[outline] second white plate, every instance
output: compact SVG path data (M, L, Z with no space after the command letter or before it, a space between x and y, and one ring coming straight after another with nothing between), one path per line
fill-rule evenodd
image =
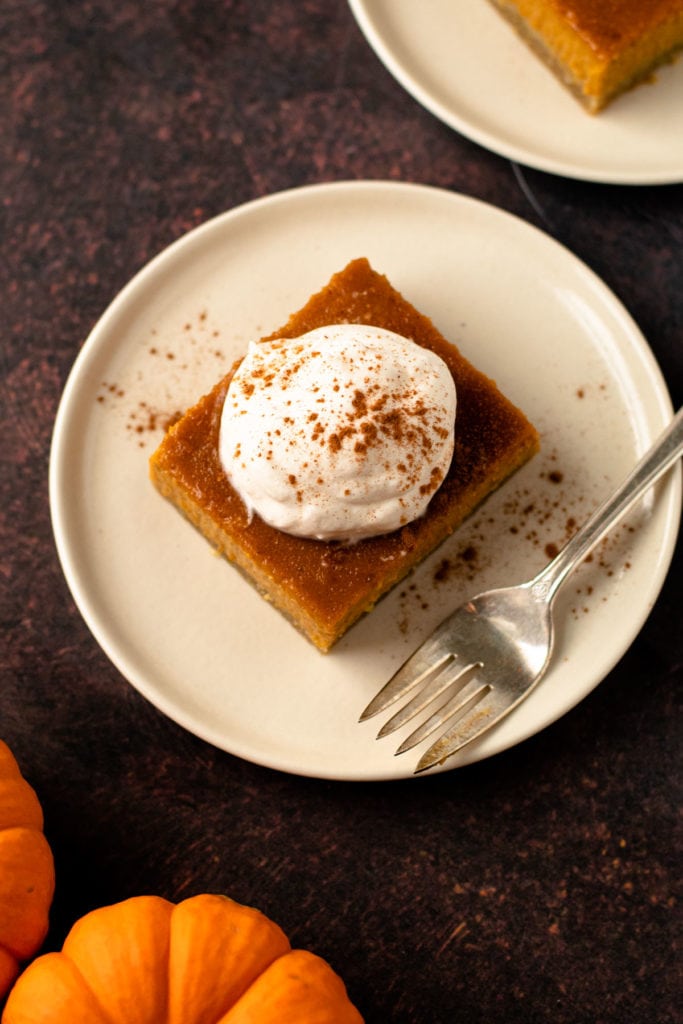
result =
M447 612L477 589L530 577L632 465L670 417L671 407L658 367L637 328L617 299L584 265L549 237L512 216L472 199L423 186L362 182L315 186L287 192L234 209L188 234L151 262L118 296L89 336L68 379L55 425L50 472L50 499L57 547L72 594L95 637L124 676L164 713L207 741L244 758L285 771L327 778L365 780L410 777L420 751L394 758L395 738L377 742L375 722L358 725L358 715L378 688ZM528 414L542 434L542 452L500 490L404 584L397 587L326 656L321 655L245 582L149 484L147 463L167 421L209 389L253 339L273 330L352 258L365 256ZM579 702L608 672L636 636L661 587L672 554L680 507L680 484L675 476L659 485L570 583L558 601L559 629L553 668L530 698L494 732L447 763L447 769L499 752L533 734Z
M450 127L490 150L537 169L576 178L614 184L663 184L683 181L683 60L658 70L654 84L644 85L622 96L598 116L588 115L486 0L429 0L418 5L412 0L348 0L362 32L388 70L415 99Z

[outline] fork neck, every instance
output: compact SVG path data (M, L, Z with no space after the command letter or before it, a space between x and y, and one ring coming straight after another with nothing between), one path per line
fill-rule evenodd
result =
M561 551L528 585L537 600L551 601L568 575L584 560L594 546L643 494L676 460L683 450L683 407L678 412L653 446L643 457L616 491L601 504Z

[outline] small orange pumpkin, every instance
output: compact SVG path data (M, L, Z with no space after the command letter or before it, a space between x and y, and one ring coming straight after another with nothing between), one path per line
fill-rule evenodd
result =
M40 948L48 929L48 914L54 893L55 881L53 855L43 833L43 813L35 792L22 776L18 765L7 743L0 740L0 999L7 992L19 970L19 963L31 957Z
M259 911L218 895L202 894L174 904L158 896L140 896L91 911L74 924L60 952L47 953L34 961L19 978L9 996L1 1024L267 1024L363 1024L361 1017L349 1000L342 980L322 958L303 950L292 950L281 928Z

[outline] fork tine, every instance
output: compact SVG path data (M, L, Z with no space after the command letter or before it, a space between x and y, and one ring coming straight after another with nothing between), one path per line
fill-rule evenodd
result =
M461 719L477 705L490 692L491 686L484 682L478 682L476 676L467 683L474 683L477 687L472 691L471 685L467 685L452 696L423 723L417 728L400 744L395 753L400 754L414 747L447 723L456 721Z
M460 681L458 692L466 685L468 675L477 665L459 661L456 655L452 655L449 659L445 660L439 671L427 678L426 684L398 711L383 725L377 735L378 739L390 734L400 728L412 719L447 690L455 685ZM440 718L436 725L445 723L446 719ZM447 700L443 706L448 705Z
M363 722L385 710L416 687L438 673L454 657L451 653L441 650L439 640L442 627L438 627L424 642L402 665L370 702L360 716L359 722Z
M519 702L507 703L494 686L489 686L487 694L472 709L472 714L466 717L462 717L436 741L432 745L421 757L415 769L415 775L442 763L504 718Z

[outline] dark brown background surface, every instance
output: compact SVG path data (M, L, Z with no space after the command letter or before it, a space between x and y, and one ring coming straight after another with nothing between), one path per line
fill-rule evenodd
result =
M367 178L429 183L486 200L543 228L585 260L622 299L651 343L678 406L683 398L683 189L678 186L621 188L575 182L516 166L447 129L401 90L367 46L343 0L148 0L4 0L0 5L0 232L1 360L0 735L11 745L44 805L59 880L47 947L58 946L75 917L97 905L147 891L178 899L200 891L222 891L265 910L299 943L324 955L340 973L368 1022L665 1024L679 1019L677 974L680 751L676 687L681 677L681 550L642 634L602 685L576 709L540 735L485 763L417 782L359 785L293 778L237 760L188 735L145 702L106 660L75 610L55 555L49 519L47 476L50 436L58 399L79 347L113 296L148 259L204 219L257 196L310 182Z

